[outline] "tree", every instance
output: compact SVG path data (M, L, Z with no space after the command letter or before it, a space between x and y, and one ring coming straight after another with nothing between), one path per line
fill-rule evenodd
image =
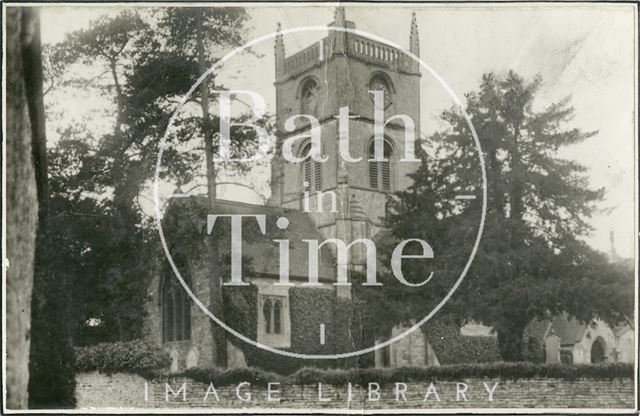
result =
M166 28L169 35L166 44L169 50L190 61L197 63L197 77L206 76L198 88L198 99L200 107L200 117L199 121L203 145L208 207L208 212L214 212L216 204L217 172L214 159L219 154L218 147L214 142L214 136L220 135L216 128L220 124L211 115L211 105L215 98L210 96L210 90L214 78L207 72L216 59L207 53L216 46L239 46L243 39L241 30L248 17L244 9L236 8L170 8L159 26ZM207 256L210 280L210 308L220 319L224 319L221 265L219 260L218 241L210 238L207 241ZM212 323L212 329L214 342L213 353L217 366L226 367L226 335L222 329ZM249 131L242 136L250 135L249 140L235 140L236 156L247 150L246 144L256 142ZM195 31L186 29L195 27Z
M24 76L24 92L28 106L31 146L30 158L22 161L25 166L19 173L34 175L38 201L28 208L23 205L33 193L31 189L22 189L26 196L15 199L13 209L24 209L25 220L22 225L29 223L32 207L37 206L37 230L34 254L29 243L16 243L16 248L26 251L16 258L16 265L26 272L32 267L20 263L27 259L31 260L34 274L32 297L29 284L23 287L26 293L15 295L19 298L31 301L31 309L24 304L22 311L17 313L22 315L30 311L31 327L26 339L32 342L22 346L21 353L29 352L28 360L23 358L23 362L29 366L28 391L28 402L30 407L70 407L75 403L74 393L75 383L74 363L65 311L66 298L65 287L59 284L54 273L49 268L47 246L49 206L48 173L45 126L45 111L43 99L43 74L39 19L36 11L18 9L17 19L22 19L21 33L23 40L21 56L12 58L22 62L23 67L14 67L15 76ZM26 178L12 170L18 185L29 187L29 182L19 182ZM26 377L16 381L18 390L25 385ZM25 406L26 395L21 394L19 405ZM25 227L27 242L32 235L32 231ZM16 147L16 157L25 155ZM16 334L26 335L19 329ZM16 191L12 185L9 190ZM33 169L28 168L33 163ZM18 320L26 319L20 316Z
M58 73L60 65L78 66L91 75L87 78L79 71L69 71L73 75L59 86L64 89L78 87L98 90L113 101L105 110L114 127L101 134L81 123L62 127L56 148L50 151L53 203L55 227L66 230L50 243L66 261L56 266L70 276L76 316L74 338L78 344L140 337L147 282L140 278L144 273L144 257L139 255L157 235L150 220L141 211L140 204L153 179L160 141L179 100L217 58L211 53L217 48L221 51L240 42L246 15L243 9L167 9L140 14L128 11L111 18L99 18L86 29L69 34L63 43L52 48L50 54L51 72ZM219 121L211 112L216 99L202 105L201 95L212 89L223 89L212 74L197 94L190 99L169 135L164 151L163 162L168 168L160 171L160 179L181 189L198 189L209 175L203 175L205 157L217 154L217 144L213 141ZM252 148L255 136L251 130L234 132L232 147L235 151L248 153ZM213 150L202 152L205 135ZM201 19L200 36L194 24ZM217 183L217 167L213 174L213 183ZM97 292L103 295L98 299L93 295ZM198 46L202 42L206 55ZM215 186L212 194L215 201Z
M7 238L6 255L6 331L6 376L7 408L12 409L26 408L28 403L29 361L31 318L31 300L34 276L34 265L38 209L33 152L33 141L41 138L36 135L45 120L33 112L34 106L29 104L42 98L36 85L25 85L34 80L28 77L22 56L27 55L32 63L39 55L39 28L37 14L31 9L14 7L7 9L7 44L6 90L7 94L6 159L6 234Z
M558 157L558 148L578 143L596 133L564 127L574 114L567 98L537 111L534 100L541 82L539 77L527 82L512 71L503 76L488 74L483 76L479 91L468 94L466 108L482 144L487 174L488 201L485 227L476 257L466 278L447 308L463 318L471 318L496 328L503 360L522 360L524 330L531 320L566 311L583 319L599 316L612 321L619 320L625 312L617 300L620 294L619 287L603 284L617 275L604 257L580 240L590 232L589 219L603 195L603 189L589 189L585 167L573 161ZM435 134L429 141L437 150L437 157L426 158L413 176L414 184L389 204L388 224L396 239L423 238L433 244L436 255L432 270L439 281L425 297L432 302L410 302L410 316L424 316L424 307L442 298L442 290L451 287L470 253L480 219L481 199L456 201L455 194L480 194L479 164L466 120L458 109L454 108L441 114L448 128ZM424 275L424 266L408 263L406 273L416 276ZM594 287L606 287L605 291L594 291Z
M105 111L107 120L113 120L113 129L102 134L81 123L60 128L57 146L49 151L51 162L51 226L54 230L49 236L48 246L50 251L52 272L57 273L67 286L72 300L74 341L79 344L100 340L130 339L140 335L143 298L146 288L140 278L140 261L138 255L143 244L142 215L135 203L139 189L145 178L140 171L139 162L133 155L130 130L124 123L126 113L123 81L134 52L132 42L148 27L136 12L125 11L112 18L102 17L93 22L89 28L70 33L61 44L48 46L47 75L61 80L56 85L49 79L50 88L96 90L100 96L113 97L113 105ZM71 77L60 76L61 68L77 68ZM98 299L95 295L96 291L102 295Z

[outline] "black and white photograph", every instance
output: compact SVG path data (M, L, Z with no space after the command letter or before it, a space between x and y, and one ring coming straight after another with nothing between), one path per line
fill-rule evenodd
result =
M355 2L117 3L3 3L3 285L3 413L284 414L433 414L508 413L635 414L638 410L638 5L634 2Z

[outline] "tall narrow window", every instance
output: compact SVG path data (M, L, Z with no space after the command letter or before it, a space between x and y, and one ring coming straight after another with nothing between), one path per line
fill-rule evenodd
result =
M282 321L282 315L281 317L282 309L281 301L277 300L274 302L273 311L273 317L274 329L273 333L276 334L280 334L282 331L281 323Z
M183 340L183 330L184 326L183 313L184 309L182 303L182 297L179 292L178 288L173 290L174 306L173 324L174 328L174 340Z
M369 159L368 164L369 182L370 188L388 192L392 190L391 165L392 148L386 140L384 142L384 160L379 161L373 160L375 156L375 141L372 141L369 147Z
M391 364L391 359L390 348L391 347L387 346L382 348L382 363L383 367L389 367Z
M191 301L188 295L171 270L169 268L163 276L161 284L161 294L160 298L162 318L162 338L164 342L187 340L191 339L191 315L190 311L191 305ZM188 285L191 283L188 274L182 275ZM178 266L183 271L186 268Z
M322 170L322 163L315 161L312 157L308 157L303 163L303 182L305 182L309 185L305 188L303 183L303 190L312 191L318 191L322 189L322 183L323 179ZM311 150L311 143L308 143L302 147L301 158L309 154Z
M271 331L271 325L272 305L271 301L267 299L267 300L264 301L263 308L263 312L265 327L265 333L270 335Z
M182 305L183 310L182 317L182 322L181 326L182 330L182 339L186 340L191 338L191 315L190 311L191 307L191 303L188 295L186 292L183 294L184 298Z
M162 308L163 306L163 341L169 341L174 339L174 335L173 331L174 325L173 319L174 311L173 309L174 305L174 300L172 294L169 290L164 290L163 286Z

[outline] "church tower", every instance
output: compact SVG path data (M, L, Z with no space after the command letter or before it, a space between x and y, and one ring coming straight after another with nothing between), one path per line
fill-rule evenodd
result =
M275 39L277 152L272 162L271 195L270 204L281 207L309 211L324 238L342 238L341 234L346 233L346 240L374 236L382 226L387 198L394 192L408 187L412 181L406 175L416 170L419 162L400 161L405 158L406 123L397 115L404 114L412 120L414 137L418 140L420 129L420 72L418 63L396 48L352 32L329 30L328 36L290 56L286 56L283 36L279 34ZM296 164L285 160L282 155L282 143L289 138L311 132L310 120L302 117L295 118L295 128L284 129L286 120L297 114L310 114L318 120L323 154L327 161L321 163L308 158L304 162ZM378 103L384 112L384 121L388 121L384 129L384 161L370 161L373 157L374 117L374 94L369 91L384 92L384 100ZM360 161L342 163L339 151L339 112L341 107L348 107L349 155ZM418 26L413 14L409 30L409 51L419 57ZM354 22L347 20L344 8L338 7L330 27L355 29ZM302 157L308 154L312 143L306 138L296 142L291 151L295 157Z

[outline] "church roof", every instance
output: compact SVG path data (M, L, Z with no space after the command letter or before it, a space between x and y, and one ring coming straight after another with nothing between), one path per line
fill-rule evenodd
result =
M632 329L629 325L625 323L626 324L621 324L616 326L613 328L612 329L613 332L616 337L619 337L626 332L632 330Z
M560 339L561 344L574 344L582 339L587 329L587 325L574 318L570 318L565 312L563 314L556 316L551 323L551 325L547 333L549 335L553 334L557 335Z
M289 274L292 281L296 279L307 279L309 274L308 245L303 240L308 239L322 241L323 239L309 214L303 211L224 200L218 200L212 214L223 215L266 215L266 231L265 235L258 231L257 222L253 220L243 220L243 234L242 255L249 261L247 274L256 277L269 277L278 278L280 273L279 252L279 244L273 239L288 239L290 244L289 255ZM183 215L191 208L195 208L199 214L194 217L197 229L203 232L206 230L206 197L190 197L172 200L171 205L167 210L163 223L175 215ZM319 257L318 275L320 280L335 280L333 255L324 246ZM230 254L230 244L228 233L224 234L220 246L221 254ZM280 230L276 225L276 221L281 217L287 218L289 225L285 230ZM223 219L217 220L213 231L214 235L220 224ZM228 221L224 226L229 227Z

